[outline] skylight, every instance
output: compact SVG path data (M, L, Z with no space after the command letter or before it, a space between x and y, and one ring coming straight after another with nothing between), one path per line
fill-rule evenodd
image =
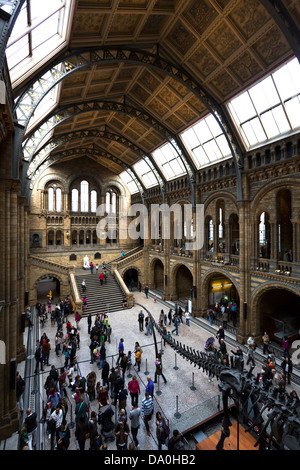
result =
M12 83L13 87L20 83L28 74L32 75L36 71L47 61L66 46L71 26L71 21L72 15L71 8L74 9L74 2L70 0L52 0L48 2L39 0L26 0L17 18L6 48L6 55Z
M140 191L135 180L133 176L126 171L124 171L119 175L123 182L127 185L128 189L131 194L134 194Z
M233 99L227 104L236 126L239 130L247 149L281 136L289 134L297 130L300 126L300 67L297 58L295 58L270 75L259 82L240 95Z
M181 138L185 146L188 150L194 162L198 169L202 167L231 156L231 152L225 136L223 133L221 128L214 117L211 114L204 118L181 134Z
M165 178L168 180L176 178L186 174L186 170L180 156L177 153L172 145L168 143L164 145L155 151L152 154L156 162L159 166L164 174Z
M135 164L133 168L134 168L136 172L140 177L145 187L148 188L152 187L158 184L157 178L153 172L152 168L149 165L146 160L140 160L139 162Z

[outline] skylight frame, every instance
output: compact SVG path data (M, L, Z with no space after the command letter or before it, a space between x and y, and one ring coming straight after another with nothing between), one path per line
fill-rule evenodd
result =
M22 82L39 70L52 58L66 47L70 37L73 14L75 10L75 2L72 0L56 0L53 8L53 1L47 3L46 13L41 11L41 15L31 19L30 9L35 3L39 6L39 0L26 0L20 12L7 44L6 52L11 81L13 89L23 84ZM32 46L32 35L36 29L45 24L53 15L57 15L57 12L59 17L55 23L57 25L55 35L50 34L51 38L45 38L33 51ZM20 39L28 36L28 45L29 51L28 55L15 65L10 68L9 50L13 45L17 44ZM27 13L27 26L18 29L18 19L23 15L25 9ZM43 1L43 10L45 10L45 5Z
M225 104L231 116L232 120L242 139L247 151L254 148L272 141L294 133L298 131L300 127L300 67L297 58L293 58L275 71L271 73L249 88ZM260 86L260 94L256 99L255 94ZM247 100L251 105L251 109L246 107ZM284 86L285 81L289 86ZM293 102L293 106L289 105ZM275 130L277 125L277 133Z
M194 163L198 169L211 165L215 163L232 157L232 153L224 133L212 114L210 113L195 124L184 131L179 135L182 141L189 153Z

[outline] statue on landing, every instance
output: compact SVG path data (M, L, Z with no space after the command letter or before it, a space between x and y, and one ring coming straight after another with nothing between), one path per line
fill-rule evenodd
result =
M83 268L86 269L90 269L90 265L89 258L86 254L83 259Z

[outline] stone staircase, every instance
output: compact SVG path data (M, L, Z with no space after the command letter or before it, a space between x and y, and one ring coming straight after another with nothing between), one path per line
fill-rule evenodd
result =
M100 285L99 276L95 271L92 275L89 270L84 271L83 269L77 271L75 275L78 291L81 297L83 296L81 285L83 279L85 279L86 285L86 290L85 295L87 299L87 308L83 310L83 314L86 315L90 313L93 315L101 313L106 313L114 311L123 310L123 299L125 295L119 284L110 272L110 264L106 264L106 269L108 273L108 278L107 283L103 282L103 285Z

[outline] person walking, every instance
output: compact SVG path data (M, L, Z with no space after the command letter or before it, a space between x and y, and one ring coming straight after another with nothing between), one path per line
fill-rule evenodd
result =
M157 383L157 377L160 376L163 378L165 385L167 382L167 381L162 371L162 363L161 354L158 354L156 359L155 362L156 369L155 372L155 376L154 383Z
M36 441L37 421L37 415L34 411L33 413L30 407L26 411L27 416L25 420L25 425L27 430L28 440L28 450L33 450L33 447L37 446L36 445Z
M104 277L105 275L102 271L99 276L100 284L101 285L103 285Z
M154 393L154 384L150 376L148 374L147 379L147 385L145 390L149 395L153 397Z
M289 357L285 357L285 358L281 364L283 375L284 380L285 384L290 384L291 382L291 376L293 368L293 365L291 360Z
M176 335L178 335L178 327L179 321L177 316L175 313L174 318L174 330L173 328L172 333L175 332L176 332Z
M103 385L107 387L107 390L109 390L109 365L105 358L103 361L102 374L102 381Z
M139 329L139 331L143 331L144 329L144 314L142 310L141 310L138 315Z
M138 404L138 399L139 395L141 392L139 383L135 374L132 378L132 379L128 384L128 390L130 393L131 399L131 403L133 407Z
M244 361L243 352L239 346L237 346L236 349L236 351L231 350L231 351L237 358L237 366L243 373L244 365Z
M262 336L263 346L263 354L265 355L269 354L269 347L270 339L268 334L266 333L268 332L264 332L264 335Z
M249 365L250 361L255 368L254 354L253 347L253 345L252 344L249 344L249 346L247 354L248 357L246 365Z
M218 333L217 331L216 337L219 341L219 344L221 339L223 339L225 342L225 333L224 329L222 325L220 325L219 328Z
M166 423L164 418L161 413L161 412L158 411L156 414L156 436L158 444L158 449L159 451L162 450L162 444L166 443L165 442L165 438L164 433L165 425Z
M149 290L149 289L147 285L146 285L144 289L145 295L148 300Z
M122 337L119 342L118 349L118 351L119 355L117 361L117 363L118 365L123 356L124 352L124 340Z
M43 346L41 343L37 348L35 354L35 356L36 364L34 373L37 374L39 370L39 364L41 367L41 371L45 370L44 369L43 367L44 363L44 355Z
M24 410L24 401L23 397L25 389L25 381L21 376L19 372L17 372L16 377L16 400L19 406L19 410L22 414Z
M139 347L137 347L135 357L136 363L138 370L139 372L140 370L141 361L142 353L142 349Z
M89 434L89 425L87 416L83 414L81 414L77 423L76 427L75 436L77 440L79 448L80 452L81 451L85 450L85 445L87 438Z
M137 437L139 428L140 426L140 419L141 411L136 402L131 408L129 415L129 419L131 423L131 432L133 440L137 449L139 450L139 442Z
M129 431L129 427L127 423L125 421L123 416L121 416L120 419L115 428L115 432L117 449L118 450L120 451L127 450L127 446Z
M150 396L148 392L145 392L145 397L142 401L141 414L141 416L145 424L147 435L150 436L150 432L149 423L152 417L154 409L154 405L152 396Z

